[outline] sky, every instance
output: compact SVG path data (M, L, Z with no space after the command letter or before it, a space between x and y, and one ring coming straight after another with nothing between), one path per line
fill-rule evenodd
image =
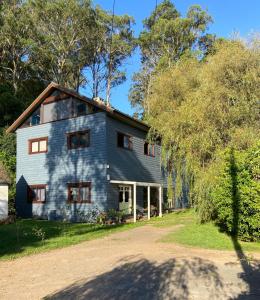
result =
M179 12L183 15L185 15L189 7L194 4L199 4L202 8L207 10L209 14L213 17L214 23L210 25L208 32L210 33L214 33L219 37L224 37L229 38L236 32L242 37L246 37L251 33L256 31L260 32L260 0L172 0ZM131 106L128 100L128 95L131 84L131 80L133 73L138 71L140 66L140 56L137 50L124 64L124 69L126 70L127 80L125 83L117 87L112 90L111 103L114 107L128 114L132 115L135 110ZM135 21L134 31L136 37L142 30L142 20L149 16L154 9L156 4L156 0L116 0L115 7L115 14L121 15L123 14L127 14L134 17ZM112 11L113 4L113 0L93 0L94 5L99 5L106 10ZM157 0L158 4L163 0Z

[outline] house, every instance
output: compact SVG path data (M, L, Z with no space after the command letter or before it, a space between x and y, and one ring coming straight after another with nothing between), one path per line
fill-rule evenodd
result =
M80 215L93 214L95 210L104 211L111 209L118 209L133 215L134 221L136 221L137 211L146 209L149 219L151 206L161 217L163 200L166 196L165 190L166 186L165 172L161 164L159 143L151 143L147 142L148 125L104 104L103 101L90 99L52 82L6 131L9 132L16 132L17 142L17 186L16 207L18 215L22 217L38 216L43 218L56 219L66 216L69 220L76 220Z
M9 190L10 179L3 165L0 162L0 220L7 218L8 214L8 188Z

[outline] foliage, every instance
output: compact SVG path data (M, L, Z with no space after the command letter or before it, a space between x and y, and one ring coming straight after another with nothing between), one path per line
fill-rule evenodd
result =
M110 97L110 89L122 83L126 80L126 71L122 67L125 59L131 55L135 47L135 41L132 27L134 22L133 18L127 15L119 16L116 15L112 16L97 6L95 17L95 27L90 38L90 47L88 50L91 54L89 63L86 67L86 71L88 75L86 82L87 86L91 91L93 97L96 97L106 90L108 98Z
M0 13L0 111L3 115L0 126L9 125L28 105L51 80L67 87L77 90L81 87L91 86L90 90L93 96L99 96L109 85L109 90L126 79L125 72L122 68L123 62L132 52L135 46L132 29L134 19L128 16L114 16L114 34L111 42L112 26L112 15L98 7L93 7L91 0L63 0L47 1L43 0L11 1L5 0L1 2Z
M221 166L218 172L216 182L214 186L211 186L210 200L212 203L214 211L214 217L218 225L225 231L240 238L241 240L250 241L260 240L260 184L259 180L260 174L260 142L256 146L243 151L236 151L232 148L224 151L221 156L222 161Z
M144 102L145 98L151 93L150 87L156 74L162 70L169 68L184 55L199 48L206 53L211 45L214 37L208 34L204 35L208 25L212 20L210 16L197 5L191 6L188 11L185 17L182 17L170 0L163 0L156 8L148 18L143 21L144 29L140 34L138 41L141 51L142 58L141 59L142 65L140 71L133 76L133 85L130 92L129 98L133 106L139 106L146 111L149 110L148 103Z
M260 89L260 54L257 40L247 44L235 40L233 41L220 41L215 44L214 51L203 60L199 60L195 57L184 57L167 71L163 72L156 77L151 88L151 94L146 100L149 105L149 112L146 113L145 117L152 127L151 131L162 136L163 160L170 173L174 171L180 185L189 185L190 203L196 206L202 221L210 220L213 216L213 210L210 200L211 189L217 179L217 172L220 167L218 157L219 153L228 146L233 147L238 150L248 149L254 142L260 138L260 120L259 109ZM175 186L175 193L179 194L182 190L181 186Z
M16 190L15 182L16 160L16 147L15 134L6 134L5 129L5 128L1 130L0 131L0 160L8 173L9 176L11 180L11 183L9 187L9 213L13 214L15 211L14 202Z

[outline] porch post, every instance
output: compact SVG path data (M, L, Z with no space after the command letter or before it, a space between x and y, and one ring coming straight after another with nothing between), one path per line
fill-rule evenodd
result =
M136 222L136 181L133 186L133 214L134 222Z
M148 184L147 189L147 198L148 212L148 217L147 217L149 221L150 219L150 187Z
M159 190L159 217L162 217L162 185L160 185Z

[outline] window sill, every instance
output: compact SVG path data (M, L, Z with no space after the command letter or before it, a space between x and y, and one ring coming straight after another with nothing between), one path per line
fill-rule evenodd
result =
M145 156L155 158L155 155L144 154Z
M121 149L129 151L133 151L133 149L131 148L127 148L118 146L119 149Z
M48 151L43 151L39 152L29 152L29 155L41 154L48 153Z

